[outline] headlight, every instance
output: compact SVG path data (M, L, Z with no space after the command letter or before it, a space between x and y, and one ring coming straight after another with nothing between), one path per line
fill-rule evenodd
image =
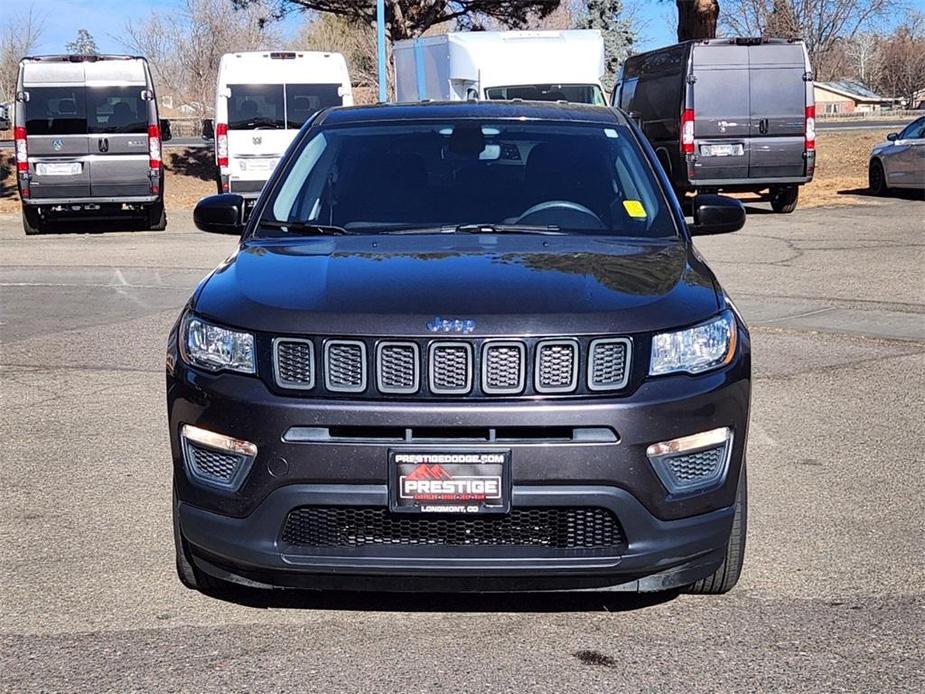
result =
M188 313L184 319L179 342L180 352L186 362L192 365L215 371L224 369L251 374L256 373L254 342L254 336L249 333L236 331L214 325Z
M718 317L695 327L675 332L657 334L653 338L649 373L653 376L677 372L698 373L727 364L734 356L736 341L736 324L732 311L725 311Z

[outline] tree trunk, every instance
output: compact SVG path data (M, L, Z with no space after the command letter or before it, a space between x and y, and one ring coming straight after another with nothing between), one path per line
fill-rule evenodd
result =
M676 0L678 15L678 42L694 39L702 39L715 38L717 22L719 11L719 0Z

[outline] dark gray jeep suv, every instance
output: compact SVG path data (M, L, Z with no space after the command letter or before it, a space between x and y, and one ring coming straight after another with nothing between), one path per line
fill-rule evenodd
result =
M227 584L328 589L503 591L596 588L648 591L684 587L698 592L723 593L737 582L743 559L746 517L745 451L750 397L750 349L747 328L689 239L691 234L735 231L745 222L740 203L717 196L700 196L694 203L694 224L688 227L650 146L619 110L589 106L495 102L377 106L327 110L306 123L244 224L244 200L231 194L203 199L195 209L196 224L205 231L240 234L240 245L196 290L170 335L167 360L167 400L174 469L174 526L180 579L206 592Z

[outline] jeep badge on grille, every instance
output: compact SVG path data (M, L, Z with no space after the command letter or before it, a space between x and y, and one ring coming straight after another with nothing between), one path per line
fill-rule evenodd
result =
M429 321L426 325L428 331L434 333L448 333L467 334L471 333L475 330L476 324L474 320L468 319L445 319L438 316Z

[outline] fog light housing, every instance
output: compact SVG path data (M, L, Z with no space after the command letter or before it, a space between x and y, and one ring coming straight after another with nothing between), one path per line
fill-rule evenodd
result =
M671 494L685 494L719 486L725 478L732 449L733 436L731 428L723 427L650 445L645 452L654 470L665 487Z
M181 447L187 473L191 480L197 483L230 491L238 489L246 476L257 453L257 448L255 444L189 425L183 425L180 434Z

